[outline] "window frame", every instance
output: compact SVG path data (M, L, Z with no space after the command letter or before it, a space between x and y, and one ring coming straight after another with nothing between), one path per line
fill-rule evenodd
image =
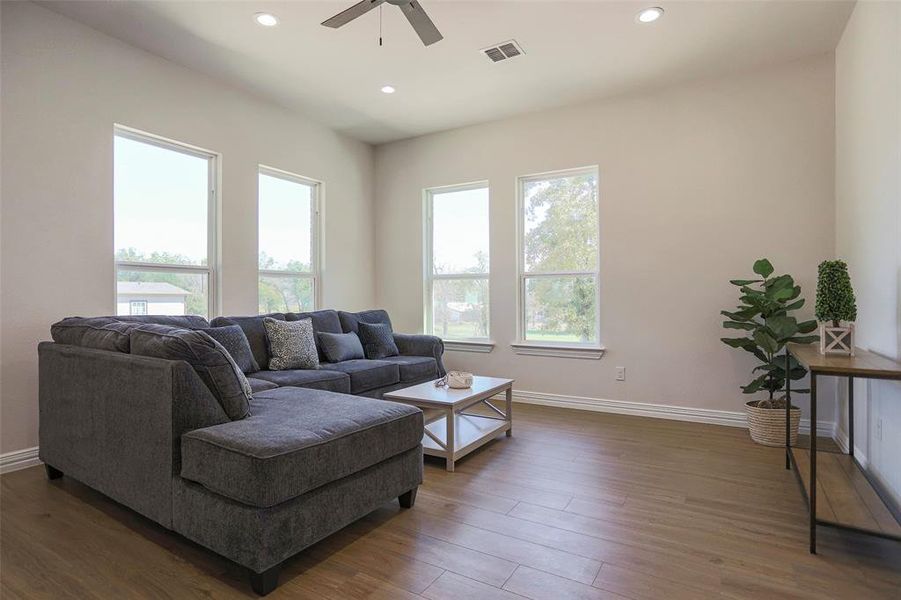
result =
M516 289L517 339L510 344L514 351L520 354L551 356L566 358L581 358L600 359L606 349L601 343L601 237L600 182L598 165L580 167L535 173L516 177L516 248L517 282ZM594 270L558 271L531 272L526 270L525 251L525 185L532 182L579 175L593 175L596 182L596 201L598 205L598 221L596 225L598 233L598 243ZM526 336L526 287L529 279L548 277L564 278L581 276L595 278L595 301L596 305L595 342L547 342L528 340Z
M319 310L321 305L322 289L321 267L322 247L322 213L324 190L324 183L318 180L280 169L258 163L257 176L257 250L256 254L257 276L257 303L259 312L259 286L261 277L275 277L308 279L312 280L313 296L313 306L310 311ZM259 268L260 243L259 234L260 194L260 175L264 175L311 187L311 273Z
M208 161L207 230L207 265L187 265L152 263L137 261L120 261L115 259L117 249L113 249L114 267L114 276L113 289L115 302L118 303L118 274L120 270L135 271L207 275L207 296L208 302L206 318L211 319L218 315L221 291L219 283L218 272L220 263L219 248L219 165L221 154L119 124L115 124L113 130L113 143L119 137L204 159ZM115 197L113 197L113 224L115 233ZM113 171L115 174L115 152L113 152Z
M423 298L424 318L423 325L425 333L433 336L434 318L433 290L435 281L468 279L475 280L485 280L488 287L488 302L487 335L482 337L450 338L443 339L446 349L477 352L489 352L493 349L494 343L491 338L492 329L491 320L491 288L490 217L490 201L491 193L489 180L480 180L465 183L431 187L423 189ZM489 228L489 254L488 271L484 273L449 273L435 274L434 269L434 195L480 189L484 188L488 194Z

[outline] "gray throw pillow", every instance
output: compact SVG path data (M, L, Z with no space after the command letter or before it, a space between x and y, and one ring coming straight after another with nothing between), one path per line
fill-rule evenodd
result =
M238 325L230 325L221 327L212 327L202 330L223 346L244 374L255 372L261 370L254 358L247 338L242 328Z
M252 398L252 391L248 381L224 347L201 330L189 330L154 324L147 324L130 330L131 354L160 358L170 360L183 360L192 366L217 400L230 419L235 420L242 419L250 415L249 403Z
M355 333L347 333L339 334L333 333L321 332L317 335L320 348L328 361L334 363L355 359L360 359L365 357L363 348L359 338Z
M310 369L319 369L319 359L311 319L289 322L266 317L263 321L267 336L270 356L269 365L269 370Z
M399 351L393 338L393 333L390 327L385 324L374 324L366 323L361 321L358 325L359 338L363 346L366 358L371 359L379 359L399 355Z

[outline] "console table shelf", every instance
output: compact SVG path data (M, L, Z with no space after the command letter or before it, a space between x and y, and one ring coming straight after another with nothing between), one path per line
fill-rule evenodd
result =
M811 436L809 449L791 447L789 426L790 380L786 388L786 469L794 467L809 509L810 553L816 553L816 525L830 525L889 538L901 540L901 523L897 509L889 504L877 483L870 478L854 457L854 378L901 380L901 363L860 349L855 349L855 356L821 355L815 345L788 344L785 357L787 370L791 356L808 369L810 376L810 423L817 423L817 380L819 376L832 376L846 378L848 386L849 454L818 451L816 435Z
M817 457L819 471L817 481L817 492L818 498L816 519L818 524L835 525L869 532L877 535L893 537L901 537L901 526L895 519L890 510L875 491L852 457L847 455L820 451ZM810 482L809 469L809 450L795 447L791 449L793 462L796 466L805 494Z

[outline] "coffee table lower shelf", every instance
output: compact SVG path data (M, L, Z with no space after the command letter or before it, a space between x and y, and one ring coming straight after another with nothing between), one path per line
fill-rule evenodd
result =
M452 462L492 440L500 433L510 431L512 422L503 419L460 413L455 413L455 427L454 444ZM447 417L443 411L433 411L440 414L431 415L427 410L426 418L428 423L426 427L430 433L442 440L447 440ZM423 452L427 455L447 458L448 452L437 443L432 437L427 434L423 438ZM435 419L429 423L430 416Z

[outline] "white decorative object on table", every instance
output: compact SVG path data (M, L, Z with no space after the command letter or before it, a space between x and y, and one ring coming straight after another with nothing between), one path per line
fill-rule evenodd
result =
M435 382L435 387L444 387L446 386L452 389L467 389L472 387L473 381L473 374L468 372L454 371L450 371L443 377Z

